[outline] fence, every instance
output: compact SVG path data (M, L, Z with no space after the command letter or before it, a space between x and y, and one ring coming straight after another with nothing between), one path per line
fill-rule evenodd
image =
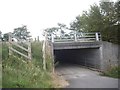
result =
M9 55L12 55L12 52L14 52L30 60L31 60L31 42L29 40L25 41L22 40L15 36L11 33L9 33ZM27 55L22 52L21 52L13 47L13 46L17 46L16 47L21 49L25 51L26 53L27 51ZM21 44L25 44L27 47L22 46ZM18 41L14 41L13 38L17 40Z

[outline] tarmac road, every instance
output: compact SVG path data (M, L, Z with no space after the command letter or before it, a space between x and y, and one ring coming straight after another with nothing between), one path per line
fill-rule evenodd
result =
M58 65L60 66L56 67L56 71L57 71L59 75L61 75L69 82L69 86L65 87L68 88L118 88L118 79L108 77L102 76L99 75L99 72L90 70L79 66L77 65L65 64L63 65Z

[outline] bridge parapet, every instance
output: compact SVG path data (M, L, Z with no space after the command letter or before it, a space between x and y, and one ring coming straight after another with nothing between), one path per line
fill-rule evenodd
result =
M60 42L92 42L101 41L101 34L98 32L94 32L88 33L78 32L74 31L73 33L63 34L48 34L47 32L46 38L47 36L47 40L53 42L53 43Z

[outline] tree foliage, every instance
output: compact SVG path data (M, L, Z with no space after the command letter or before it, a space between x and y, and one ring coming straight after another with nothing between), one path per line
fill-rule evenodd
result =
M86 32L100 32L102 34L102 38L103 40L115 43L120 43L119 38L120 40L120 36L118 34L120 26L120 1L114 2L102 2L102 1L98 4L100 5L95 4L91 5L89 10L88 11L84 11L82 15L77 16L75 20L70 24L70 28L74 30Z
M32 36L28 35L31 33L27 31L27 26L23 25L25 26L19 27L14 29L13 35L17 36L19 39L20 39L26 40Z
M2 41L2 32L0 30L0 41Z
M55 35L57 32L60 32L62 36L63 35L65 34L65 29L69 29L68 28L65 24L61 23L60 24L59 22L57 27L47 28L44 30L47 32L50 37L52 33L53 34Z
M3 36L3 40L2 38L3 41L8 41L9 39L9 33L5 33Z

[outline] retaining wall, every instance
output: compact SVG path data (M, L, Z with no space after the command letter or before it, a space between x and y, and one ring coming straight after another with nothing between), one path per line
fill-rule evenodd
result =
M103 59L101 61L101 69L104 70L108 69L112 66L114 66L118 65L118 61L120 60L120 55L119 57L120 50L119 52L120 48L120 45L114 44L109 42L103 41L102 44L102 57Z

